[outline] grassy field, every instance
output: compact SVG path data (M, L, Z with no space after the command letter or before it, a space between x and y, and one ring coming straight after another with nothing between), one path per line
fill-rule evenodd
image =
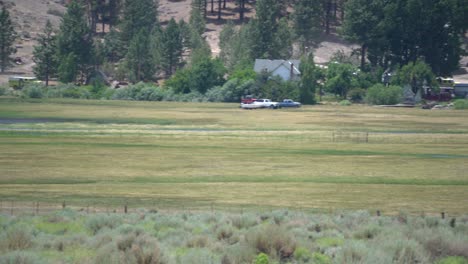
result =
M462 214L468 212L468 111L381 108L366 106L310 106L299 109L263 110L240 110L237 104L63 100L28 100L0 98L0 197L2 201L13 200L49 202L66 202L77 206L96 205L121 205L125 203L140 207L177 208L286 208L327 210L344 209L381 210L385 213L395 213L401 211L435 213L443 211L455 214Z

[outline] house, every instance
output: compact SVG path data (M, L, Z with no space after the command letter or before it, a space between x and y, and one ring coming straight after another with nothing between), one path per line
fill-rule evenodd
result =
M259 59L255 59L254 71L257 73L261 73L265 72L269 73L273 76L277 76L281 77L284 81L295 80L299 80L301 74L299 70L300 60L277 60Z

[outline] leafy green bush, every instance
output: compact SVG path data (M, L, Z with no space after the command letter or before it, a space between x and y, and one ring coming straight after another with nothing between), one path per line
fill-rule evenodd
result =
M348 93L348 97L351 101L356 103L359 102L363 102L361 101L365 98L366 92L366 90L361 88L353 88L355 89L351 89Z
M316 264L331 264L332 262L331 258L328 256L318 252L314 252L312 255L313 263Z
M436 264L468 264L468 259L461 257L457 257L451 256L442 259L436 262Z
M468 100L466 99L458 99L454 101L454 108L458 110L461 110L468 109Z
M0 96L5 95L7 91L7 88L2 86L0 86Z
M261 253L256 257L255 262L255 264L267 264L271 263L269 261L268 255L264 254L265 253Z
M307 248L301 247L297 247L295 251L294 252L294 259L300 262L304 262L305 263L310 262L308 261L312 259L312 253Z
M349 106L353 104L348 100L343 100L339 102L339 105L342 106Z
M381 105L391 105L399 103L401 101L403 94L403 89L398 86L389 86L387 87L382 84L376 84L368 89L367 94L365 100L368 104Z
M22 89L22 93L23 97L29 98L33 98L37 99L45 97L44 96L44 91L43 93L44 86L43 86L39 84L29 84Z

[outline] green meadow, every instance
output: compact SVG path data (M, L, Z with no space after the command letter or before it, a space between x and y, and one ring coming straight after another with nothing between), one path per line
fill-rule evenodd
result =
M257 110L242 110L235 104L72 100L29 100L0 97L0 200L49 203L62 203L78 206L120 206L127 203L131 206L174 209L187 208L199 209L284 208L307 210L379 210L392 215L402 211L412 212L465 214L468 210L468 111L410 109L328 105L308 106L299 109Z

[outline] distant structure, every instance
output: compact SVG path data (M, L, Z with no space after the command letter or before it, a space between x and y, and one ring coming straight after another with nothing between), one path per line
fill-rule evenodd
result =
M301 73L299 70L300 60L275 60L259 59L255 59L254 71L257 73L262 73L267 72L273 76L277 76L281 77L284 81L295 80L299 80Z

